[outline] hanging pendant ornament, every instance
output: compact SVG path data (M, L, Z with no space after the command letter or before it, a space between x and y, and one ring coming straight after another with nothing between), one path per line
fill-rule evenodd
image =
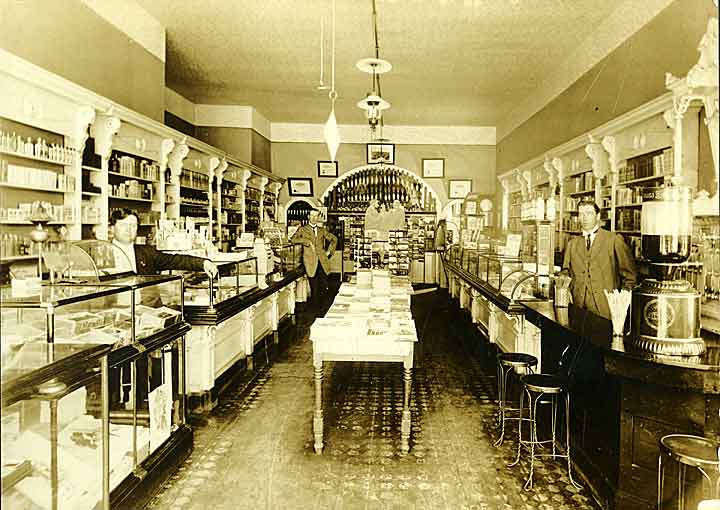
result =
M334 110L334 105L337 94L335 91L331 91L330 96L332 102L331 111L327 120L324 126L324 131L323 129L324 136L329 152L331 161L335 161L337 152L341 142L339 130Z
M329 97L331 101L331 112L325 124L323 132L324 136L329 152L331 161L336 161L336 154L341 142L340 135L334 110L334 106L338 95L335 88L335 39L336 35L335 26L336 19L335 12L335 0L332 0L332 24L331 51L332 55L331 80L331 89L329 93Z

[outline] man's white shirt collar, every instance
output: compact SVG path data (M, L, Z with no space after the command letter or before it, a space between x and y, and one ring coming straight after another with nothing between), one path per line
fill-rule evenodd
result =
M114 239L113 244L119 248L127 257L130 263L130 267L122 267L126 264L124 260L120 263L117 264L118 268L127 271L131 271L137 274L137 266L134 248L134 244L125 244L121 243Z

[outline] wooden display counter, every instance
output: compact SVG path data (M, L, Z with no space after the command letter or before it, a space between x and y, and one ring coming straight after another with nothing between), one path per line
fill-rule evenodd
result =
M269 283L265 289L258 288L226 300L212 307L185 307L185 319L194 326L187 336L187 393L195 402L194 412L207 412L216 405L218 393L223 389L217 385L219 380L230 380L241 363L250 371L254 368L253 353L257 344L272 334L275 345L279 342L279 332L282 322L286 320L294 323L295 303L307 300L306 279L302 268L287 273L281 280Z
M505 296L492 286L454 264L443 256L442 262L450 295L459 301L460 307L469 311L473 322L484 336L500 350L504 352L522 352L535 356L540 360L542 354L540 348L540 332L538 328L524 319L524 309L519 301L513 301Z
M569 356L561 354L569 347L568 353L578 352L570 377L572 400L571 434L573 460L603 508L621 510L655 509L657 504L657 478L658 442L663 435L674 433L688 433L720 441L720 343L717 335L703 331L708 351L700 357L672 357L633 352L626 348L623 338L613 343L611 322L579 308L555 308L551 302L524 303L526 320L541 328L542 372L567 372ZM665 495L667 508L675 508L676 502L669 502L677 493L677 469L671 461L665 479ZM690 493L687 508L696 508L700 483L694 470L688 470L687 486Z

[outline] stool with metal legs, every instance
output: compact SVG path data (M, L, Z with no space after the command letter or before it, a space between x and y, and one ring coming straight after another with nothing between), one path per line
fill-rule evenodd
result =
M714 491L713 498L720 498L720 444L704 437L684 434L671 434L660 438L660 452L658 458L658 490L657 509L661 510L664 484L664 472L663 457L666 456L678 462L678 510L685 510L685 473L688 466L697 468Z
M564 378L547 374L528 374L520 378L523 388L520 398L520 415L523 411L526 394L529 400L530 428L530 439L523 439L522 428L522 421L520 422L518 442L517 459L507 466L512 467L519 463L522 447L530 449L530 472L524 487L525 491L532 489L535 457L567 458L568 474L571 484L577 488L582 487L573 480L571 469L570 428L570 396ZM552 404L551 415L551 439L545 440L538 440L537 429L537 409L538 401L544 396L549 396ZM564 395L565 407L565 454L558 453L556 441L557 407L557 399ZM551 452L542 454L535 452L536 448L547 443L551 443Z
M498 396L498 423L501 428L500 436L494 444L496 446L501 445L504 439L505 429L505 424L507 420L518 420L521 424L523 419L521 413L516 416L508 417L507 413L515 413L519 411L519 408L508 406L507 397L508 378L512 372L523 373L532 373L538 362L537 357L524 353L511 352L513 353L498 353L497 358Z

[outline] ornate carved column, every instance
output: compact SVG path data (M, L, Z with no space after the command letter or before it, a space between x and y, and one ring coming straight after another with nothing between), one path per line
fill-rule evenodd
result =
M602 179L607 176L609 169L609 161L607 155L601 143L595 139L593 135L588 135L589 139L589 143L585 147L585 151L592 162L592 166L595 188L594 200L599 206L601 205Z
M680 182L684 158L683 147L683 130L682 119L691 103L699 100L705 108L706 116L706 124L709 134L715 177L714 189L711 190L713 198L706 202L696 203L702 209L702 214L718 214L719 209L718 202L720 198L720 179L718 171L718 83L719 79L718 60L718 18L713 17L708 20L707 29L700 42L698 48L700 55L698 62L692 67L684 78L675 77L670 73L666 73L666 87L673 92L673 99L675 127L674 139L675 173L674 179Z

